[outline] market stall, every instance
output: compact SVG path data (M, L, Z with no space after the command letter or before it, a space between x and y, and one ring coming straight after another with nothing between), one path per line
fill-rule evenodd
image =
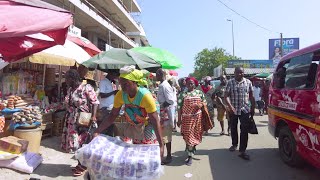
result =
M2 133L0 133L0 137L4 137L8 135L12 135L15 129L34 129L39 127L44 131L43 136L47 136L52 135L53 121L53 113L64 108L58 97L57 90L56 68L52 67L47 67L41 64L35 64L28 62L21 62L8 65L2 71L0 93L1 91L0 102L0 110L5 119L5 127ZM34 108L38 109L38 113L29 113L29 108L34 109ZM46 68L46 74L44 74L45 70Z

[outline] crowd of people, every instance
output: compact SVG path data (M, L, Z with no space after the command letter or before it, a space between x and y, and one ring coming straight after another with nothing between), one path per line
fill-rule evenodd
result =
M261 115L266 111L265 105L267 93L266 89L267 81L264 85L255 82L253 86L251 81L244 77L243 68L239 67L235 68L234 78L228 80L225 75L219 76L220 84L216 87L211 83L213 79L209 76L202 78L201 83L194 77L180 78L177 83L174 78L168 76L168 72L162 68L157 70L155 80L159 83L148 84L144 73L133 66L126 66L118 70L110 70L105 77L99 84L99 88L95 88L86 81L81 72L74 69L67 71L65 76L68 89L65 101L67 112L62 137L61 148L68 153L73 153L83 145L101 133L111 136L120 136L125 141L135 144L160 144L161 164L165 165L172 162L172 136L180 127L180 132L186 145L186 165L190 166L196 150L196 146L200 144L203 136L208 134L208 130L212 129L215 125L214 121L215 117L215 107L217 113L216 117L221 127L221 135L231 135L231 144L230 151L236 151L239 143L239 157L249 161L250 157L246 152L248 141L249 120L253 117L256 104ZM78 123L79 118L82 118L82 112L90 113L91 125L83 126ZM79 164L72 169L74 176L80 176L86 171L86 167ZM126 123L114 123L122 111ZM238 121L240 121L240 144L238 136ZM228 120L228 126L226 129L224 120ZM166 148L166 156L164 159L164 148Z

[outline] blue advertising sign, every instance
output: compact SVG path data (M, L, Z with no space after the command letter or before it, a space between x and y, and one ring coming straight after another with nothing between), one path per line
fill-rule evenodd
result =
M281 40L279 39L269 39L269 59L273 60L274 62L274 66L276 67L280 60L281 56L280 48ZM299 50L299 38L283 38L283 44L282 48L283 52L283 56L284 56L294 51Z
M227 61L227 68L233 68L239 66L245 68L273 68L273 60L231 60Z

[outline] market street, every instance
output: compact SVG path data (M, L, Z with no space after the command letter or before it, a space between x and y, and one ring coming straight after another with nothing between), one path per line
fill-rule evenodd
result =
M230 145L230 137L226 136L219 136L220 130L216 123L216 127L210 132L209 136L205 136L202 143L198 146L194 162L191 167L184 165L184 161L186 157L184 150L185 146L181 136L177 132L173 138L173 154L174 158L173 162L165 167L165 173L160 180L171 179L178 180L187 179L204 180L208 179L221 180L235 180L233 179L245 180L318 180L320 176L320 171L310 166L300 169L293 168L289 167L282 162L279 155L277 147L277 142L269 133L267 127L267 116L255 116L260 135L250 135L249 139L248 152L251 156L251 161L245 161L239 158L237 152L229 152L228 149ZM33 174L29 175L25 174L23 175L14 171L6 169L0 169L1 179L22 179L36 178L43 179L83 179L83 177L73 178L70 169L70 165L76 165L76 161L72 159L73 155L60 152L54 149L59 148L59 137L49 138L42 141L41 152L44 158L44 162L37 168ZM185 177L186 173L191 173L193 177L189 178Z

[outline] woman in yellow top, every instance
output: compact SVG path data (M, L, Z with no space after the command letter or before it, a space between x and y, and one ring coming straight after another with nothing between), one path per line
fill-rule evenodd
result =
M161 159L163 156L163 149L162 134L159 117L157 112L156 103L152 95L149 90L138 85L144 84L146 80L143 80L143 74L140 70L136 70L134 66L126 66L120 69L120 80L119 80L122 90L118 91L116 95L115 94L114 105L110 115L106 121L105 119L95 132L96 135L106 129L112 124L113 124L116 118L119 114L122 105L125 105L125 116L128 123L126 127L121 129L123 130L122 135L128 137L132 139L134 144L152 144L159 143L160 149Z

